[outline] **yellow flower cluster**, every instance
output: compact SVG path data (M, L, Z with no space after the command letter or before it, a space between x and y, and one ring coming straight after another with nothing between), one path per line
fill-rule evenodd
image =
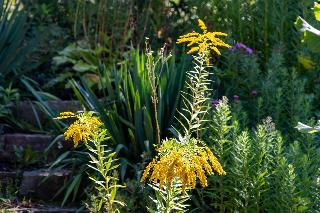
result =
M199 54L203 54L205 55L206 63L209 64L209 56L211 51L214 51L216 54L221 55L221 53L218 48L219 47L223 47L230 48L231 46L227 44L219 38L216 36L227 36L227 34L226 33L218 32L208 32L205 23L200 19L198 19L198 25L203 32L201 33L194 32L188 33L179 37L176 43L179 44L184 43L188 43L188 47L194 46L186 53L188 54L192 54L198 52Z
M55 119L64 119L72 117L75 117L76 116L75 113L71 112L61 112L58 117L54 118Z
M102 123L98 118L93 115L93 112L85 112L77 114L75 114L71 112L63 112L55 119L63 119L71 117L74 117L78 119L75 122L70 125L64 134L65 139L70 140L68 139L72 139L75 147L79 144L80 141L87 142L94 135L98 134Z
M208 185L207 180L206 173L210 175L214 174L213 169L220 175L224 175L226 174L221 165L208 147L202 145L198 145L199 142L195 139L190 139L186 144L178 143L174 138L163 142L161 146L158 149L158 156L148 165L144 171L141 181L144 182L151 172L150 180L155 183L159 183L160 187L163 187L165 183L170 187L174 178L179 178L182 185L183 191L187 188L195 188L197 179L198 178L202 187L206 187Z

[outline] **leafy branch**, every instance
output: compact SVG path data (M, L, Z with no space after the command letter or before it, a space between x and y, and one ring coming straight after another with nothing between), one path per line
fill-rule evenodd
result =
M196 133L198 139L199 137L199 131L204 128L201 127L204 121L204 117L208 110L207 97L210 90L208 86L210 83L209 77L209 73L206 69L205 51L194 56L194 69L186 73L190 81L186 83L188 92L182 92L183 101L184 107L182 108L182 112L178 111L178 112L182 119L177 119L183 129L185 137L191 136L192 133ZM180 138L182 138L182 134L181 134L175 129L178 133Z

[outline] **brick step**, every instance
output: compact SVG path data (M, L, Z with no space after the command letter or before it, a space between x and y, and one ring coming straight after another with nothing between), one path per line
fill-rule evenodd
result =
M12 208L4 209L0 210L0 213L4 212L9 212L34 213L74 213L76 212L81 213L90 212L86 210L82 210L79 208L67 208L51 206L46 206L48 207L43 207L25 208Z
M42 126L48 126L48 124L52 124L53 120L53 118L43 111L41 107L40 108L36 102L26 101L21 101L14 104L16 105L12 107L13 116L17 118L22 122L27 123L35 127L39 126L38 122L40 122ZM69 111L74 112L83 110L83 107L78 100L56 100L54 101L46 101L44 102L47 107L51 109L50 110L54 115L52 116L56 116L61 112ZM101 98L103 99L99 99L100 104L105 104L106 100L106 99Z
M14 171L0 171L0 185L3 186L8 186L10 184L15 184L13 183L17 180L18 174L19 176L18 172Z
M17 133L13 134L5 134L0 137L0 162L14 162L26 160L36 160L28 158L34 158L39 157L42 162L44 158L48 160L53 160L60 153L65 150L72 148L72 143L65 141L62 136L47 154L45 151L51 143L55 137L49 135L39 134L26 134ZM23 159L17 159L21 157Z
M21 183L19 191L20 195L34 198L44 200L51 200L53 195L55 195L58 191L68 179L71 173L71 171L67 170L60 170L53 172L49 173L49 171L41 169L39 170L27 171L23 172L22 180ZM46 179L45 181L43 180Z
M41 109L36 103L29 101L21 101L16 104L12 109L13 113L13 116L18 118L23 122L30 124L33 126L38 127L39 120L42 126L47 126L47 124L52 124L53 121L52 118L45 113ZM82 110L82 107L79 101L73 100L66 101L58 100L56 101L46 101L45 103L51 110L55 115L54 116L58 115L60 112L69 111L75 112L76 111Z
M42 200L53 200L53 197L59 190L69 178L71 174L71 170L64 170L50 171L50 172L46 169L36 169L38 170L24 171L0 171L0 184L3 186L9 186L9 184L14 185L18 190L20 196L25 197Z

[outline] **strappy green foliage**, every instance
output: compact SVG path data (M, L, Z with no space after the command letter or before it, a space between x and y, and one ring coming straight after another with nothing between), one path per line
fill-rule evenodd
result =
M143 53L136 51L132 51L129 56L129 60L114 67L113 72L105 76L105 84L106 104L102 105L97 98L84 81L80 83L73 81L73 88L76 93L78 98L86 107L99 113L114 140L118 143L124 145L129 150L128 157L138 160L142 152L148 152L152 150L155 143L153 120L151 105L151 87L146 66L146 59ZM185 75L184 71L186 64L183 58L179 64L175 63L176 59L172 56L169 60L158 63L154 70L159 76L159 85L157 89L158 97L158 114L161 138L168 134L168 129L172 124L176 110L179 106L179 93L183 87Z
M29 52L31 47L25 44L25 39L28 28L28 19L27 12L20 8L20 1L17 1L17 3L13 3L13 1L0 0L0 68L1 66L0 75L0 83L6 79L8 75L12 73L16 73L19 66Z

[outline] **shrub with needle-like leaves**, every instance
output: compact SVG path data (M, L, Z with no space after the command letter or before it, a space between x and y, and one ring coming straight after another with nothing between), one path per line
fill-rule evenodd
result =
M151 188L153 188L155 192L155 198L151 198L155 205L155 208L147 208L149 212L154 213L163 212L167 213L174 212L180 212L178 213L186 212L186 210L189 205L185 204L185 202L189 200L190 196L182 190L181 185L177 179L176 179L172 181L172 185L169 189L167 186L161 187L159 187L159 184L150 184Z
M198 208L211 212L316 212L319 205L319 196L316 195L319 190L319 163L320 151L319 146L315 143L317 138L310 138L302 142L296 141L287 147L280 132L276 130L275 126L270 117L266 119L252 131L246 130L241 130L236 119L231 116L231 111L228 105L228 99L224 98L215 105L210 114L210 128L208 128L203 139L215 153L228 175L224 177L216 176L209 176L206 190L198 189L198 195L193 199L198 201Z

